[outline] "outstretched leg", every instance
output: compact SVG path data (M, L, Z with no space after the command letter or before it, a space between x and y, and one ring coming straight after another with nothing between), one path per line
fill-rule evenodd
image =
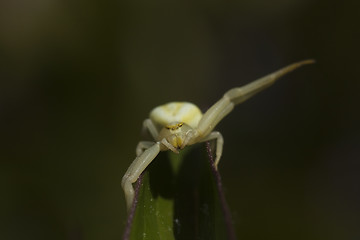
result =
M314 63L314 60L307 60L299 62L290 65L279 70L266 76L252 82L242 87L234 88L226 92L222 98L206 111L199 122L197 129L197 137L201 138L201 137L209 134L215 127L225 116L231 112L235 105L241 103L273 84L277 79L303 65L308 64Z
M243 102L248 99L250 98L257 93L265 89L270 86L277 80L288 73L304 65L314 63L314 60L305 60L295 63L291 64L274 72L254 81L242 87L236 88L231 89L224 94L224 96L229 97L234 104L236 105Z
M124 191L126 201L127 209L129 211L131 207L133 202L135 193L132 184L137 181L137 180L140 175L145 169L153 160L158 154L160 151L160 144L161 143L157 142L151 146L147 149L139 156L134 160L123 177L122 180L122 187Z

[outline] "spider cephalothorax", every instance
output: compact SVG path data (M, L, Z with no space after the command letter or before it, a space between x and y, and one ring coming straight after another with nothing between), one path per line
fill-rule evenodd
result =
M158 136L157 140L161 141L162 139L166 139L167 141L176 151L175 151L171 148L168 149L172 150L177 153L177 152L185 147L185 143L186 137L188 132L192 130L192 128L187 124L183 122L173 122L163 127Z
M216 152L215 167L216 169L222 154L223 144L223 137L219 132L213 131L215 127L225 116L231 112L235 105L241 103L269 86L282 76L291 71L303 65L313 63L313 59L292 64L273 73L252 82L242 87L231 89L225 93L223 97L211 107L203 114L197 106L188 102L171 102L157 107L152 110L150 114L150 118L145 120L143 126L148 129L155 142L145 141L139 142L136 151L137 156L128 169L122 179L122 186L126 197L127 209L130 210L134 197L134 190L132 185L160 151L170 150L177 153L186 146L197 143L216 139Z

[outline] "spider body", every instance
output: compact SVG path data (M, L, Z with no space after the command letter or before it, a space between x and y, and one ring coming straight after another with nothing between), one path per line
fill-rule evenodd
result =
M156 124L164 127L170 123L177 122L182 122L187 124L193 128L197 126L202 116L202 112L197 106L192 103L186 102L172 102L159 106L153 109L150 113L150 119Z
M150 114L150 119L152 123L159 133L156 138L157 141L160 141L165 138L172 147L168 148L165 145L165 150L169 149L177 153L179 149L180 150L185 147L185 142L187 134L191 131L197 126L199 122L202 117L202 113L199 108L195 105L191 103L187 102L172 102L159 106L153 109Z
M203 114L197 106L188 102L171 102L154 108L150 113L149 119L144 120L143 127L149 131L155 142L147 141L140 141L136 149L136 158L129 167L122 179L122 187L124 191L128 211L131 208L134 197L134 190L132 185L149 164L153 161L160 151L170 150L177 153L186 146L201 142L212 140L216 140L216 149L215 168L217 168L222 153L223 145L223 138L220 132L213 131L216 125L227 115L232 111L235 105L243 102L274 83L278 79L287 73L303 65L313 63L313 60L307 60L292 64L266 76L241 87L231 89L225 93L223 97L212 106Z

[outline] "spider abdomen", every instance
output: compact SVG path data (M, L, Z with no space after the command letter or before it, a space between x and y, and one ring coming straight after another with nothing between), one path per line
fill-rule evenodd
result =
M199 108L195 105L191 103L187 102L171 102L166 104L159 106L153 109L150 114L150 118L153 122L161 125L162 126L166 126L170 123L175 122L181 122L185 123L191 127L196 128L202 116L202 113Z

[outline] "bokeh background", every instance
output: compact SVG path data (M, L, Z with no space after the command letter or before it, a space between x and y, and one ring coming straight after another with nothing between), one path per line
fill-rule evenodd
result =
M318 60L315 65L307 66L290 74L269 89L237 107L218 127L225 139L224 152L220 167L226 194L233 216L239 239L360 239L360 205L359 56L359 5L358 1L304 0L180 1L138 1L2 0L0 4L0 208L0 239L22 239L121 239L126 219L125 204L120 184L122 176L135 156L135 146L140 139L142 122L154 106L174 100L194 101L204 111L230 88L242 85L295 61L311 58Z

